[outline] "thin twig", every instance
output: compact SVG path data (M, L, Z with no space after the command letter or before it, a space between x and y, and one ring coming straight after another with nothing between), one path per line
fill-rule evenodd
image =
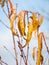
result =
M9 65L8 64L1 60L1 63L4 63L5 65Z
M9 13L8 1L6 1L6 4L8 12Z
M45 43L44 43L46 47L48 54L49 52L49 50L47 45L46 42L44 35L43 33L43 38Z
M9 65L3 61L2 62L2 57L0 55L0 64L3 65L2 63L4 63L5 65Z
M17 53L15 41L14 36L12 33L13 40L14 48L16 59L16 65L18 65L18 60Z
M28 65L26 56L25 55L23 51L22 45L21 45L19 41L18 42L18 46L21 52L21 57L23 58L25 65Z
M29 49L29 45L28 43L27 50L27 61L28 59ZM29 23L28 12L27 14L27 20Z
M29 50L29 45L28 43L27 50L27 59L28 61Z

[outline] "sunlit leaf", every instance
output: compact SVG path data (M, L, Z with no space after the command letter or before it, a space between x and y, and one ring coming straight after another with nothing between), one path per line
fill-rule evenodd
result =
M15 34L14 22L15 22L17 16L16 11L16 7L12 5L12 4L11 0L8 0L10 6L8 7L10 7L10 11L8 13L8 17L10 21L10 28L13 34Z
M33 20L32 21L33 26L32 24L33 27L33 31L36 35L36 31L38 35L38 30L42 23L43 23L44 17L43 16L38 14L39 13L35 13L33 12L31 17L29 17ZM38 17L39 17L39 18L38 19Z
M20 32L20 33L22 36L25 35L25 26L26 28L25 21L25 16L27 13L28 12L24 10L20 12L18 16L19 17L18 24L18 28Z
M29 18L32 18L32 21L28 23L28 32L27 36L26 43L23 47L23 48L27 46L30 41L32 37L32 32L36 31L38 24L37 20L36 22L37 19L35 20L36 17L34 13L33 13L31 17Z
M44 40L44 43L46 47L48 53L48 49L45 39L43 32L41 32L38 36L38 52L37 61L37 65L43 64L43 59L42 52L43 44L42 40Z
M10 19L10 28L13 33L15 29L14 28L14 22L16 19L16 15L14 16Z
M37 51L35 46L33 49L32 56L35 61L35 58L37 54Z
M37 29L39 24L37 15L35 15L37 14L33 12L31 17L29 18L32 18L32 22L33 30L34 31Z
M16 19L17 15L16 16L16 11L15 8L13 14L12 12L13 16L9 19L10 21L10 28L13 33L14 34L15 34L14 23Z
M42 40L43 33L40 33L38 36L38 52L37 61L37 65L38 65L42 64L40 63L43 62L42 50L42 43L43 45Z
M27 43L23 46L22 47L22 48L26 47L29 43L32 37L32 22L29 22L28 25L28 32L26 42Z
M27 46L30 41L32 37L32 32L35 32L36 33L39 23L38 24L38 19L36 15L36 13L32 13L32 16L29 17L33 20L30 22L29 21L28 28L28 32L27 36L26 43L23 47L23 48Z

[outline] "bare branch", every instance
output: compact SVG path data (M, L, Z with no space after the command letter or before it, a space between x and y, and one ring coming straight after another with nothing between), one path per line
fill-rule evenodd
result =
M18 42L18 46L21 52L21 57L23 58L25 65L28 65L26 56L25 55L23 51L22 45L21 45L19 41Z
M18 54L17 53L15 41L13 33L12 35L14 47L15 54L16 60L16 65L18 65L18 55L17 57Z

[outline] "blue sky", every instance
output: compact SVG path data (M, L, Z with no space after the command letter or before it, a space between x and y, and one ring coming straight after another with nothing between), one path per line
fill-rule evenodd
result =
M18 6L17 6L17 11L19 13L20 11L25 9L25 10L28 10L28 11L35 11L35 12L38 12L41 13L44 16L44 21L43 24L41 25L41 27L40 27L40 31L44 32L45 36L48 36L49 37L49 20L47 18L49 18L49 0L11 0L14 6L17 2ZM6 61L9 65L14 65L15 61L14 59L11 59L13 57L10 55L11 54L6 51L3 47L4 44L8 49L10 49L11 52L13 53L14 51L13 51L13 44L10 43L14 43L12 42L12 35L11 35L11 31L9 30L2 23L0 23L0 54L3 58L4 61ZM0 6L0 19L2 19L6 25L8 25L9 26L9 21L7 21L8 20L7 17L4 14ZM33 39L30 41L31 44L30 44L30 47L32 47L30 48L30 51L31 51L31 48L36 45L37 46L36 42L37 43L37 40L36 39L35 40ZM31 65L33 63L33 65L35 65L34 62L32 58L30 58L30 56L29 56L29 60L31 61ZM46 49L44 45L44 49L45 51L42 52L45 53L46 52ZM49 43L49 41L47 40L47 45L49 45L48 43ZM48 54L44 54L45 55L45 58ZM5 6L4 8L6 12L8 11L5 9ZM32 42L34 42L33 45ZM30 55L31 55L31 52L30 52ZM48 57L49 58L49 56ZM19 60L21 60L19 59ZM11 62L12 61L12 63ZM36 41L35 40L36 40ZM18 49L19 50L19 49ZM12 51L11 50L12 50ZM9 57L10 57L10 58ZM8 59L7 58L8 58ZM46 65L47 65L47 64Z

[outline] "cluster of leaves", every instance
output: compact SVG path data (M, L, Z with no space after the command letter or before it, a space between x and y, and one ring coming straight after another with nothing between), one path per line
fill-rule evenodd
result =
M27 21L28 22L28 33L27 33L27 36L25 32L26 29L25 15L28 15L29 12L27 10L22 10L19 14L16 13L16 8L13 9L13 6L10 0L8 0L10 5L11 12L9 12L8 16L10 21L10 28L11 28L11 30L12 30L13 34L17 34L14 32L14 22L18 16L18 28L21 35L21 36L25 36L26 35L27 39L26 39L26 44L24 46L22 46L24 48L25 46L27 46L32 37L32 33L37 31L43 22L43 16L40 15L39 13L31 12L32 14L30 17L33 20L31 22ZM37 17L38 14L39 18ZM12 15L13 15L13 16ZM12 16L12 17L11 17ZM30 35L31 34L31 35Z
M21 53L23 53L22 56L23 56L23 59L26 58L23 52L23 48L25 48L29 43L32 37L32 33L34 32L36 34L37 33L37 36L38 36L38 53L37 54L39 55L37 56L37 65L40 65L40 63L43 63L43 56L42 56L42 38L44 38L44 34L43 33L38 34L39 27L41 26L41 24L43 23L43 19L45 18L42 15L36 12L32 12L31 10L30 13L31 13L31 16L30 17L28 17L28 13L30 12L26 10L22 10L18 15L16 11L16 7L13 6L10 0L7 1L9 2L10 8L7 3L7 8L8 8L8 15L7 15L10 22L10 29L12 31L12 35L13 35L14 49L15 50L15 55L16 55L15 41L14 41L14 36L18 36L19 37L18 33L17 33L17 30L15 30L14 23L17 18L19 19L17 21L18 30L19 30L21 37L23 37L26 41L25 45L22 46L19 41L18 44L19 44L19 48L20 48ZM29 18L32 19L31 21L27 20L28 24L27 24L27 29L28 29L27 35L25 31L26 30L26 21L25 20L26 19L25 17L27 15L27 19L29 19ZM0 2L1 2L1 6L4 7L4 4L5 4L6 0L1 0ZM18 65L18 59L16 58L17 65ZM34 54L35 55L35 53L33 54L33 58L35 58ZM24 36L26 36L26 39L24 38ZM44 41L46 40L44 39ZM34 49L33 51L35 51ZM26 61L25 63L27 63ZM47 48L47 45L46 48ZM33 48L36 49L36 48ZM46 45L46 43L45 44ZM25 61L25 60L24 61Z
M29 17L33 20L30 22L28 22L28 32L27 36L26 43L23 47L24 47L28 44L32 37L32 35L33 31L36 35L36 33L43 22L43 16L40 15L40 16L39 20L37 16L38 12L37 15L35 12L31 12L32 14L33 15Z

